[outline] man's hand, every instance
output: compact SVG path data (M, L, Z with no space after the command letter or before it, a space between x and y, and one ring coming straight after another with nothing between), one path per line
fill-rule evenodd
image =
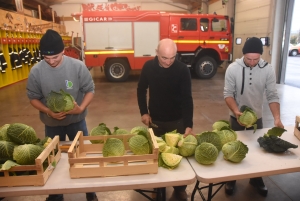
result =
M152 122L151 118L149 114L144 114L141 118L142 123L143 123L148 127L149 127L149 123Z
M186 129L183 137L187 137L189 135L194 135L195 136L193 133L193 132L192 128L188 127Z
M79 106L75 101L74 104L74 108L71 110L65 113L68 114L80 114L85 110Z
M57 113L51 111L47 113L48 116L54 119L61 120L67 117L66 116L67 114L65 112L61 112Z
M284 126L281 121L280 119L274 119L274 123L275 127L284 128Z

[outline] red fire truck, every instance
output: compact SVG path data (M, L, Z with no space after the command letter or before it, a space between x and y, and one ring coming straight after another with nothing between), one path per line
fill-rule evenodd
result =
M177 45L178 52L177 58L184 63L200 78L205 79L211 78L216 74L218 66L225 60L230 60L231 56L232 42L232 34L230 21L228 16L205 14L183 14L167 13L156 11L82 11L83 39L84 45L83 49L84 61L87 67L104 67L105 76L110 81L119 82L127 79L131 70L141 69L146 61L156 56L155 50L159 41L164 38L171 38Z

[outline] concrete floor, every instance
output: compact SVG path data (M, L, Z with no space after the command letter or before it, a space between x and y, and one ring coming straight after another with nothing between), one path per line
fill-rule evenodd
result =
M96 88L95 96L89 107L89 112L86 119L89 131L100 123L106 123L108 127L112 129L116 126L130 130L133 126L141 125L139 110L137 105L136 90L139 72L133 72L127 82L121 83L113 83L107 82L99 68L91 70L94 80ZM216 121L222 119L228 119L228 110L223 99L224 69L220 67L217 74L214 78L207 80L192 79L192 87L194 103L194 132L199 133L211 129L212 124ZM218 194L214 197L213 201L248 201L252 200L261 201L296 201L300 200L300 193L298 188L300 181L300 173L287 174L265 177L264 178L265 183L269 190L268 197L261 197L252 186L248 184L248 180L241 180L237 181L236 192L231 196L227 196L222 188ZM44 125L39 121L38 112L30 105L26 95L26 80L1 89L0 90L0 124L21 122L30 125L35 129L39 137L44 137ZM285 85L278 85L278 89L281 101L281 115L284 126L295 125L295 116L300 114L300 89ZM100 201L108 201L112 200L121 201L133 200L142 201L147 199L134 191L117 191L113 192L96 192ZM47 195L33 196L7 197L3 201L44 201ZM264 110L264 127L273 127L273 118L267 106ZM65 201L82 201L86 200L84 194L65 194ZM187 187L187 192L190 198L195 183ZM172 191L172 187L167 187L167 200L171 197ZM195 201L202 200L198 192L195 197Z

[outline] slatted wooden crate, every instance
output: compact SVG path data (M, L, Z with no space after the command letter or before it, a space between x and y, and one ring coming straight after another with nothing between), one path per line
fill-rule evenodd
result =
M59 148L59 136L55 136L53 139L43 151L35 160L35 165L22 165L13 167L8 170L0 170L0 187L6 187L27 186L43 186L46 182L55 168L51 163L58 163L61 157L61 152ZM47 160L49 165L44 168L43 163Z
M295 125L294 131L294 135L300 140L300 124L299 126L300 122L300 116L296 116Z
M133 155L129 148L128 143L129 138L135 135L132 134L118 135L94 136L83 136L83 132L79 131L76 136L68 151L68 159L70 167L69 170L71 179L72 178L99 177L126 175L151 174L156 174L158 170L158 154L159 152L157 143L152 129L149 129L149 136L151 140L152 148L152 153L143 155ZM102 140L105 142L109 138L117 138L122 140L125 146L126 152L123 156L115 157L103 157L102 152L103 144L91 144L89 140Z

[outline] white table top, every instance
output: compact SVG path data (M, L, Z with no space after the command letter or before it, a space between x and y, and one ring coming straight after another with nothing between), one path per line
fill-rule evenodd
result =
M296 172L300 171L300 141L294 135L294 126L290 126L285 128L287 131L282 134L281 138L291 143L298 145L299 147L295 149L290 149L283 153L271 153L267 152L261 147L257 141L258 137L262 136L270 129L258 129L253 135L253 131L237 131L238 139L248 146L249 150L248 153L241 163L234 163L227 161L223 158L223 154L224 153L220 152L218 157L214 164L210 165L202 165L197 162L193 157L189 157L188 160L195 171L197 180L204 183L216 183L226 181L243 179L257 177Z
M37 195L57 194L78 193L90 192L113 191L125 190L144 189L186 185L193 183L196 179L195 173L186 158L183 158L179 166L175 170L170 170L160 167L159 166L157 174L149 174L125 176L108 177L86 178L71 179L69 175L69 167L67 154L62 152L62 156L55 169L44 186L9 187L0 187L0 197L18 196Z

